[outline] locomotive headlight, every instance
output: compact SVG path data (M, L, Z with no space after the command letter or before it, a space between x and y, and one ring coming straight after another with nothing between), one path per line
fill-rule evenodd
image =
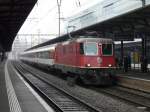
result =
M90 67L92 65L88 64L87 63L87 67Z
M112 67L112 65L110 64L107 66Z
M87 64L88 67L92 66L90 65L92 64Z

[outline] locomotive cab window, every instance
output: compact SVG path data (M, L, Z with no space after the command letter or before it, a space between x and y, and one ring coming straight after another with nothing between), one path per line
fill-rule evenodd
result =
M112 44L102 44L102 51L103 55L107 55L110 56L114 53L113 52Z
M98 55L98 46L96 42L86 42L88 43L84 43L84 54L86 55L93 56Z

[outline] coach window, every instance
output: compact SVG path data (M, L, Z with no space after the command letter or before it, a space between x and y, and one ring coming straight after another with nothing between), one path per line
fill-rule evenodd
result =
M47 58L46 57L46 52L44 50L43 55L43 59Z
M35 58L38 58L38 53L36 51L35 56Z
M46 58L46 52L45 51L41 54L43 54L42 58L44 58L42 59Z
M46 51L46 59L50 58L49 57L49 53L50 52Z
M45 52L42 53L42 57L44 60L45 56Z
M44 57L42 58L47 59L47 52L45 50L43 54L44 54Z
M45 56L45 52L46 51L42 52L42 57L44 60Z
M42 54L44 54L44 57L42 58L46 59L47 57L47 52L46 51Z
M33 53L31 53L30 56L31 57L33 58Z
M40 58L40 54L41 53L37 52L37 58Z
M40 58L43 58L43 52L40 52Z
M40 58L42 58L42 52L40 52Z

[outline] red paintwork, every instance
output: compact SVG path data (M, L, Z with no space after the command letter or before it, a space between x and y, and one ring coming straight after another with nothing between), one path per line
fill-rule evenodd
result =
M77 51L76 53L77 48L76 50L76 44L75 43L71 43L67 45L58 44L58 46L57 44L55 51L56 49L55 54L55 63L68 65L75 66L77 65L77 63L76 59L77 61L76 57Z
M102 56L101 49L101 45L99 45L99 49L98 54L97 56L89 56L81 55L80 52L79 47L79 43L75 41L70 41L72 42L69 42L65 45L63 45L60 43L56 46L55 51L55 63L58 64L68 65L71 66L83 68L83 67L92 68L106 68L110 67L107 65L111 64L113 68L114 66L115 68L115 59L114 54L113 52L113 56ZM99 57L102 59L102 63L100 65L97 60L98 56ZM88 64L92 65L89 67L87 67L87 63Z

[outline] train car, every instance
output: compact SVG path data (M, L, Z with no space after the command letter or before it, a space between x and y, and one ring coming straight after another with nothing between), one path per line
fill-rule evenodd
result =
M51 45L47 46L46 46L39 48L27 51L24 52L20 54L20 60L24 61L31 64L35 64L39 66L45 68L43 67L55 68L52 66L54 66L55 48L56 44Z
M21 55L21 60L28 61L35 63L49 66L49 67L66 74L67 75L73 77L75 77L75 79L79 79L85 83L85 84L100 85L104 85L111 84L115 82L115 78L114 74L112 74L111 70L115 69L115 65L114 48L114 44L112 40L111 39L97 38L92 38L92 36L85 38L85 36L81 36L78 38L71 39L69 40L64 42L56 43L58 44L48 46L44 48L40 48L33 50L25 52ZM41 55L44 55L43 59L42 59ZM47 52L47 56L46 54L43 53Z

